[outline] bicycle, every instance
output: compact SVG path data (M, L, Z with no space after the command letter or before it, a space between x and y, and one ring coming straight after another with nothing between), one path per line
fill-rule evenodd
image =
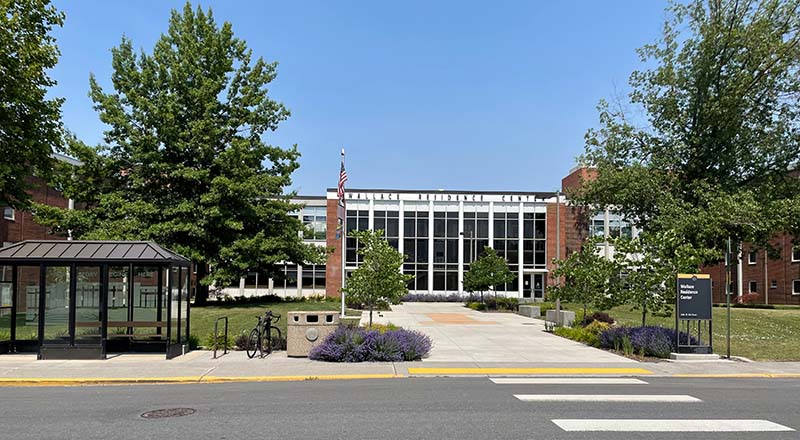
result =
M258 351L260 357L264 357L272 353L273 350L280 350L282 347L282 335L280 329L272 325L280 321L281 315L275 314L270 309L262 316L257 316L258 322L255 328L251 331L247 341L247 346L246 351L248 358L253 358ZM273 331L277 333L277 337L273 337Z

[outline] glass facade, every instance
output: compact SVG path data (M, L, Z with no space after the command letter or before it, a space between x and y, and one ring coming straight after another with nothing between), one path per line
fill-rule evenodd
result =
M404 255L403 273L414 276L407 286L411 292L444 294L463 293L463 276L470 268L470 263L476 260L488 246L508 261L509 269L515 276L515 280L495 288L507 296L518 297L542 298L546 289L548 265L547 242L547 204L554 202L534 195L508 196L489 194L462 195L445 193L412 195L363 192L347 202L346 230L383 229L389 243ZM357 239L347 238L345 250L345 261L349 273L361 262L356 253L358 248Z
M416 291L428 291L429 235L429 203L406 203L404 208L403 217L403 251L406 257L403 269L405 274L413 275L415 278L409 281L409 290Z
M346 265L353 268L362 262L362 256L358 254L359 244L358 239L348 236L352 231L369 229L369 210L367 206L366 209L347 209L346 216Z
M515 274L519 274L520 240L520 215L518 205L508 204L495 204L495 208L493 221L494 243L494 248L498 255L506 259L511 272ZM518 282L516 276L515 279L505 285L495 286L496 291L518 291Z
M459 254L459 219L458 204L440 204L433 209L443 209L443 212L435 211L433 221L433 291L458 292L460 287L458 280Z
M477 259L484 251L485 247L489 246L489 204L464 203L463 238L464 241L463 250L464 271L469 270L469 264Z

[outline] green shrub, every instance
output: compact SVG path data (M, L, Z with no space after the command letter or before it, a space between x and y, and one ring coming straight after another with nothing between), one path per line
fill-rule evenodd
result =
M468 302L467 307L473 310L480 311L486 310L486 305L482 303L478 302Z
M596 320L591 322L591 323L584 327L584 330L598 336L604 331L609 329L611 327L608 323Z
M199 337L193 334L190 334L187 339L187 341L190 350L194 350L198 348L199 346L200 341Z
M569 327L559 327L555 329L554 333L559 336L595 347L600 347L600 342L598 334L593 333L584 328L580 327L571 328Z
M555 308L555 303L551 302L543 302L536 304L536 305L540 307L541 316L546 316L546 311L549 310L554 310Z
M217 349L220 350L228 349L232 349L233 345L233 341L231 340L230 335L226 338L224 334L220 334L217 339L218 343ZM205 342L205 347L210 350L214 350L215 341L214 332L209 333Z
M234 341L235 349L240 350L245 350L247 346L249 337L249 333L247 331L243 331L237 335L234 339Z
M388 331L400 330L402 328L398 326L391 323L383 324L373 323L371 327L368 329L373 330L375 330L382 334L386 333Z

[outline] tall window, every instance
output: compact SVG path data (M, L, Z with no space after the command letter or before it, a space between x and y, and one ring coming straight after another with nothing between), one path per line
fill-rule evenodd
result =
M303 289L319 291L324 291L325 287L325 277L326 265L306 265L302 267L302 278L301 283Z
M632 238L632 228L630 222L624 219L618 214L614 213L610 213L608 222L610 238ZM605 213L601 212L593 217L590 222L590 236L599 237L604 237L605 233Z
M346 231L347 235L346 242L346 262L348 266L356 266L363 261L363 256L359 255L357 251L360 247L359 240L348 235L353 231L369 230L369 213L367 209L362 209L352 210L348 209L346 213L347 217L346 222Z
M748 253L748 264L752 265L756 264L757 260L757 251L753 250Z
M399 241L399 211L395 210L374 210L374 230L384 230L384 236L390 245L396 249L398 249Z
M326 240L326 208L322 206L307 206L302 209L301 214L303 223L310 231L304 234L303 238L306 240L322 241Z
M519 239L520 235L519 226L519 212L506 212L507 209L513 208L513 206L506 206L496 203L493 222L494 234L494 248L499 256L503 257L507 260L510 271L517 275L519 268ZM518 291L516 276L513 281L501 286L496 286L496 291Z
M792 262L800 262L800 246L794 246L792 250Z
M458 250L459 232L458 225L459 215L458 211L450 211L448 212L434 212L434 267L433 290L438 291L458 291Z
M464 270L469 270L469 264L477 259L477 258L489 244L489 223L488 204L464 203L464 210L463 234L464 244L463 250Z
M523 214L523 266L527 268L546 268L546 213L533 213L527 212Z
M410 281L408 286L409 290L428 291L428 256L429 214L427 210L427 204L419 206L420 211L414 211L408 210L404 211L404 253L406 257L403 267L403 272L414 276L415 278Z
M795 295L800 295L800 280L793 280L793 287L792 294Z

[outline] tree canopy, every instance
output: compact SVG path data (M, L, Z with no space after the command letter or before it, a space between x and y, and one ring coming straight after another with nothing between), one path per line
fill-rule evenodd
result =
M205 284L229 285L251 269L274 275L279 262L321 262L325 250L301 242L302 221L289 214L300 207L290 202L291 175L298 167L298 148L283 148L265 143L265 136L290 115L287 109L269 96L267 86L276 78L277 64L255 58L245 42L235 37L230 23L217 24L210 10L194 9L188 2L181 11L173 10L167 31L158 39L151 53L134 51L133 42L124 36L119 46L112 49L112 92L106 92L94 75L90 76L90 96L102 122L108 125L102 146L90 147L73 138L68 141L69 152L85 164L80 167L63 166L56 180L67 196L88 207L84 210L65 211L43 206L36 207L39 220L56 230L70 230L78 238L154 240L198 262L198 274ZM205 264L211 264L212 273L204 278ZM199 288L197 302L206 299Z
M483 302L483 293L514 280L517 276L509 270L507 261L503 257L499 256L493 248L486 246L483 251L474 262L471 263L468 271L464 273L464 290L468 292L480 292L481 296L481 302Z
M349 236L359 240L359 254L363 256L363 261L352 273L347 280L346 287L342 289L348 302L366 305L369 310L369 324L371 328L373 311L376 306L385 305L398 302L408 291L407 283L414 277L401 272L405 256L390 245L384 237L382 230L363 230L361 231L352 231Z
M52 152L61 151L61 98L46 98L47 90L57 83L46 72L56 65L60 53L51 32L54 27L63 26L64 14L51 5L49 0L0 0L0 207L28 208L30 202L28 177L34 175L47 178L53 166Z
M580 161L598 169L598 176L572 195L574 200L593 208L611 206L653 236L670 231L708 257L706 263L721 259L726 238L766 245L772 233L797 230L790 214L800 201L800 180L791 174L800 164L800 74L800 2L796 0L723 0L707 1L695 0L685 4L671 4L661 40L639 49L642 61L654 67L631 73L628 100L600 104L600 126L586 133L586 151Z
M606 258L602 253L598 245L601 241L598 237L587 241L579 251L574 252L562 260L553 260L556 267L550 275L560 281L549 288L548 298L559 299L563 301L578 303L583 306L583 318L585 318L588 306L592 305L601 309L607 309L617 304L620 284L620 268L613 259Z

